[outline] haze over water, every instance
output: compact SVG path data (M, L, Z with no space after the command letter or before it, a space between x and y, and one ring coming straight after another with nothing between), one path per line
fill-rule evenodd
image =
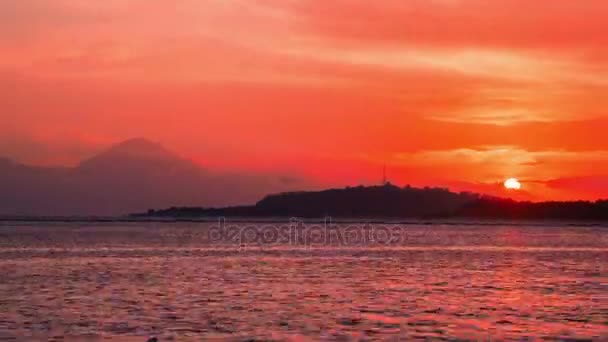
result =
M410 224L402 226L400 243L388 246L376 243L350 244L331 243L307 245L279 242L264 244L209 240L210 223L25 223L3 222L0 229L0 339L37 340L91 340L107 338L141 341L155 335L161 340L196 340L217 338L240 341L252 338L260 340L358 340L362 339L405 340L428 338L440 340L519 340L529 338L553 340L580 339L608 340L608 227L597 226L433 224L427 225Z

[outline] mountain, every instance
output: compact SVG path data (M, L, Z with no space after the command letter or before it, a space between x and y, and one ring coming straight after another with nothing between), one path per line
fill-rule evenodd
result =
M159 144L139 138L122 142L82 162L75 167L65 168L49 168L23 165L6 159L0 159L0 209L0 215L29 215L58 216L81 215L119 215L142 210L152 207L162 207L172 205L232 205L238 203L252 203L270 189L287 189L289 185L282 182L279 177L239 174L218 174L208 171L168 150Z
M191 167L195 165L188 161L167 150L161 145L142 138L136 138L125 141L113 146L97 155L83 161L79 164L79 169L97 169L109 167L118 167L122 168L132 166L158 166L163 164L168 165L178 165Z

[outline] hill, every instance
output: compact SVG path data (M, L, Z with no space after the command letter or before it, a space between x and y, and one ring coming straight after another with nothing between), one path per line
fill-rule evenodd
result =
M288 217L319 218L329 216L339 218L464 218L519 220L608 220L608 201L584 202L522 202L465 192L457 193L441 188L414 188L409 186L402 188L388 184L384 186L352 187L312 192L289 192L267 196L253 206L216 208L176 207L159 210L150 210L146 213L134 216L185 218L184 217Z
M349 187L342 189L332 189L314 192L289 192L267 196L253 206L231 207L215 209L195 208L181 208L175 207L164 210L150 211L145 215L158 216L238 216L321 217L327 216L344 217L432 217L454 213L466 205L479 199L480 195L465 192L461 193L455 193L443 188L414 188L409 186L402 188L388 184L383 186L368 186Z

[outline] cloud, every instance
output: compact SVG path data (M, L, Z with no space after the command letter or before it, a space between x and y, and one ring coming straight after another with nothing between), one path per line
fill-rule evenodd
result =
M78 146L95 147L135 135L157 139L217 166L236 165L243 169L270 168L286 163L334 182L369 180L383 160L394 156L404 181L439 179L445 173L468 182L493 183L506 176L520 175L529 179L552 179L606 174L608 88L608 36L605 28L608 6L605 1L491 1L481 0L385 1L225 0L164 2L141 0L75 1L20 0L0 2L0 108L0 153L28 162L69 164L78 160L84 152ZM337 172L345 159L356 169ZM321 159L330 160L325 167L310 164Z
M478 182L501 182L508 177L516 177L525 182L528 179L548 179L571 175L608 174L608 151L592 151L578 152L554 150L544 151L530 151L514 146L488 146L475 149L471 148L465 148L450 150L444 150L424 151L398 154L394 157L396 162L428 169L438 169L449 170L450 177L463 180L467 179Z
M596 198L600 197L608 200L608 175L603 176L586 176L580 177L560 178L548 180L543 182L546 186L566 192L579 194L580 198Z
M276 0L270 0L263 3L286 8L298 14L300 18L298 22L302 28L326 39L349 44L399 45L405 42L423 45L456 46L484 46L494 48L526 47L556 49L586 46L598 47L608 39L602 32L603 24L608 11L608 6L603 0L592 0L580 3L567 0L543 1L532 2L524 0L498 1L474 0L452 1L409 1L391 0L379 2L339 0L330 2L300 1L285 2Z
M321 89L350 88L353 96L374 96L400 108L401 115L414 115L440 121L492 125L511 125L523 122L548 122L590 118L605 115L602 111L608 104L602 95L608 86L608 69L596 59L607 51L592 33L608 5L593 1L583 6L559 0L551 4L551 11L530 2L444 1L388 1L380 3L357 1L316 2L263 0L254 2L238 0L200 2L189 0L174 4L138 0L86 3L70 0L50 1L25 0L0 4L0 13L4 13L0 62L0 67L25 76L52 80L100 80L117 83L129 82L143 86L152 83L186 84L239 82L279 87L294 84ZM546 30L546 49L525 41L538 29ZM564 35L577 37L566 50L557 43ZM537 23L548 24L539 28Z

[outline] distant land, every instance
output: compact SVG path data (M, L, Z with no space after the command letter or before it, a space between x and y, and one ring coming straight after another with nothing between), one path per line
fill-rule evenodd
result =
M434 218L524 220L587 220L608 221L608 200L561 202L523 202L466 192L455 193L443 188L416 188L408 186L402 188L389 184L381 186L361 186L319 191L287 192L267 196L254 205L217 208L189 207L175 207L157 210L151 209L145 213L133 214L132 217L195 218L208 217L291 217L314 218L330 217L341 218L416 218L423 219Z
M26 217L123 217L128 214L134 219L155 217L164 218L259 217L287 217L320 218L328 216L339 218L462 218L507 219L608 220L608 200L591 202L520 202L468 192L453 192L443 188L415 188L410 186L400 187L390 184L375 186L360 186L320 191L305 191L293 192L294 189L310 189L311 185L300 179L270 175L236 173L226 174L215 173L166 149L159 144L142 138L136 138L119 143L71 167L43 167L26 165L7 159L0 159L0 218Z
M47 167L24 165L10 159L0 158L0 215L36 217L45 216L116 216L144 210L153 207L165 207L173 205L233 205L243 203L252 204L268 192L285 191L308 186L297 179L272 175L233 173L216 173L205 168L168 150L161 145L143 138L136 138L124 141L82 161L73 167Z

